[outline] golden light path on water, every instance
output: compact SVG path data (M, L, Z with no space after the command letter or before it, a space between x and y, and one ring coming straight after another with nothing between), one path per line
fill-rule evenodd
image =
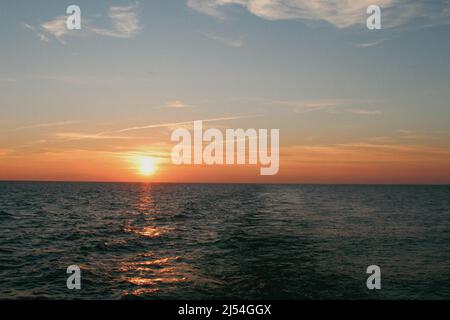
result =
M132 274L136 274L136 276L130 277L128 276L124 279L129 283L139 288L131 291L131 295L140 296L158 292L161 290L161 286L168 286L183 282L187 282L188 278L185 273L185 270L179 266L181 259L180 257L168 257L162 259L146 260L135 262L123 263L121 268L119 270L127 275Z
M119 270L123 275L123 280L136 287L136 289L124 293L124 295L139 296L146 296L160 292L162 288L166 289L172 285L188 281L189 265L179 256L157 257L155 253L151 252L146 252L137 256L138 261L126 262L121 263ZM151 239L157 239L170 233L176 230L168 226L156 226L154 219L157 214L151 190L151 185L147 184L143 184L140 194L139 201L135 206L137 211L145 217L143 226L132 226L129 222L124 225L124 232L135 234L136 236Z

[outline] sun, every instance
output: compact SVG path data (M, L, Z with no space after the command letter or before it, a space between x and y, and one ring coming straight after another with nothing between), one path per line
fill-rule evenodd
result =
M139 161L139 170L140 174L147 176L154 174L156 172L156 168L155 159L151 157L140 157L138 161Z

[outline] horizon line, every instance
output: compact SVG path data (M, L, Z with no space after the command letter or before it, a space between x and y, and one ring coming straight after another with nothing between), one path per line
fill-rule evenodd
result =
M203 184L226 185L300 185L331 185L354 186L368 186L372 185L385 186L450 186L450 182L442 183L401 183L403 182L395 183L372 183L368 182L364 183L328 183L306 182L223 182L181 182L159 181L109 181L73 180L4 180L0 179L0 183L5 183L9 182L16 183L92 183L115 184Z

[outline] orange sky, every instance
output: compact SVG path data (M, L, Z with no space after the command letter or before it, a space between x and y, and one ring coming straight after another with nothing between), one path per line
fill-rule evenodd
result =
M156 145L127 150L84 150L68 149L48 151L39 150L22 152L3 150L0 157L0 180L88 181L191 182L205 182L214 183L225 182L248 183L431 183L450 183L450 151L444 148L380 144L348 144L328 146L285 146L280 149L280 172L274 176L260 176L259 165L173 165L170 160L171 147L176 143L160 143ZM142 175L138 158L147 156L155 160L155 173L148 175Z

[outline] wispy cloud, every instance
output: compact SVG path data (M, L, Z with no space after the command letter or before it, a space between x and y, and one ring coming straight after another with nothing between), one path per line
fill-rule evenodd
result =
M360 109L348 109L343 111L353 114L360 115L369 115L367 116L376 115L381 115L382 113L382 112L378 110Z
M94 140L117 140L130 139L131 137L122 136L116 135L111 135L102 133L92 134L83 133L71 132L64 132L62 133L56 133L55 136L64 140L74 141L79 140L87 140L85 139Z
M42 23L41 26L42 30L48 34L50 34L55 38L62 43L66 43L63 39L64 35L69 32L66 25L66 21L67 17L63 16L59 16L52 20Z
M222 19L226 18L225 17L224 9L230 5L239 5L246 8L251 13L261 18L268 20L290 20L297 19L305 21L320 21L328 23L338 28L346 28L358 25L364 25L366 21L366 10L369 5L376 4L382 8L383 14L383 23L384 27L394 27L405 23L417 17L441 18L438 20L448 21L449 16L441 17L446 7L444 1L438 1L442 8L439 10L430 11L427 5L421 1L415 0L379 0L375 2L371 0L345 1L339 0L188 0L187 5L191 8L199 12Z
M108 29L92 27L90 28L94 33L105 36L121 38L130 38L136 35L142 28L140 24L138 13L139 8L138 4L124 7L116 6L110 8L109 13L109 17L112 24L112 28Z
M42 123L38 123L30 125L19 127L15 129L18 130L35 129L42 128L57 127L61 126L65 126L77 123L78 122L72 121L60 121L58 122Z
M37 27L34 27L26 23L23 23L23 26L28 29L32 31L39 39L39 40L44 42L48 42L51 40L42 32L40 30L39 32Z
M333 161L333 163L356 163L360 164L365 163L392 163L396 162L399 163L428 162L432 161L436 163L448 162L448 157L450 154L450 149L446 147L434 147L419 145L411 145L398 143L386 144L361 141L362 142L354 142L337 144L319 145L308 145L290 146L288 150L283 151L283 156L287 158L294 157L300 162L321 163L325 163Z
M130 127L118 130L100 132L98 133L74 132L58 132L53 135L59 139L68 141L91 140L114 140L133 139L137 137L122 135L124 133L135 131L148 129L165 128L177 128L186 126L193 125L194 120L189 121L161 123ZM201 120L205 123L210 122L215 122L226 121L249 118L254 118L262 115L244 115L242 116L238 116L222 117L205 119Z
M132 131L139 130L156 128L171 127L181 126L185 125L192 124L194 120L190 120L192 121L174 122L156 124L152 124L141 126L137 126L123 129L116 131L119 133L127 132ZM257 117L262 115L245 115L243 116L238 116L224 117L216 118L204 119L201 121L206 122L211 122L224 121L241 119L248 118L252 118Z
M345 100L313 100L309 101L279 101L274 103L279 104L282 106L286 106L296 113L304 113L316 111L330 110L335 108L345 103L352 102Z
M387 40L385 39L381 39L376 41L370 42L360 43L356 43L352 44L356 47L361 48L367 48L371 47L376 46Z
M447 138L444 133L444 137L442 132L437 131L427 132L423 132L408 130L401 130L396 130L399 134L398 138L402 140L414 140L439 141L441 140L447 142L449 138Z
M297 101L272 101L271 104L286 107L293 111L295 113L305 113L323 111L333 113L348 113L358 115L364 115L368 116L379 115L383 113L381 111L367 108L357 108L354 106L364 104L370 104L366 101L355 99L323 99L321 100Z
M204 36L210 39L226 45L227 46L237 48L241 47L245 45L244 37L240 37L236 39L230 39L220 35L212 33L202 33Z
M179 100L177 100L173 101L167 102L166 106L170 108L184 108L193 107L190 105L186 104L183 102Z
M215 1L211 0L212 1L204 0L188 0L187 2L187 6L201 13L218 18L222 19L225 17L224 16L221 10L221 7L226 4L232 3L235 1L223 1L221 4L219 1Z
M139 18L139 11L140 7L138 3L134 5L128 6L112 6L109 10L108 16L111 23L111 28L101 28L91 24L93 23L84 17L82 25L82 31L73 31L67 29L66 23L67 17L65 16L59 16L43 23L38 26L33 26L26 23L23 24L24 27L32 31L41 41L50 42L52 38L57 40L61 43L66 44L65 37L69 35L77 35L81 32L85 35L90 33L108 37L121 38L129 38L133 37L142 29Z

